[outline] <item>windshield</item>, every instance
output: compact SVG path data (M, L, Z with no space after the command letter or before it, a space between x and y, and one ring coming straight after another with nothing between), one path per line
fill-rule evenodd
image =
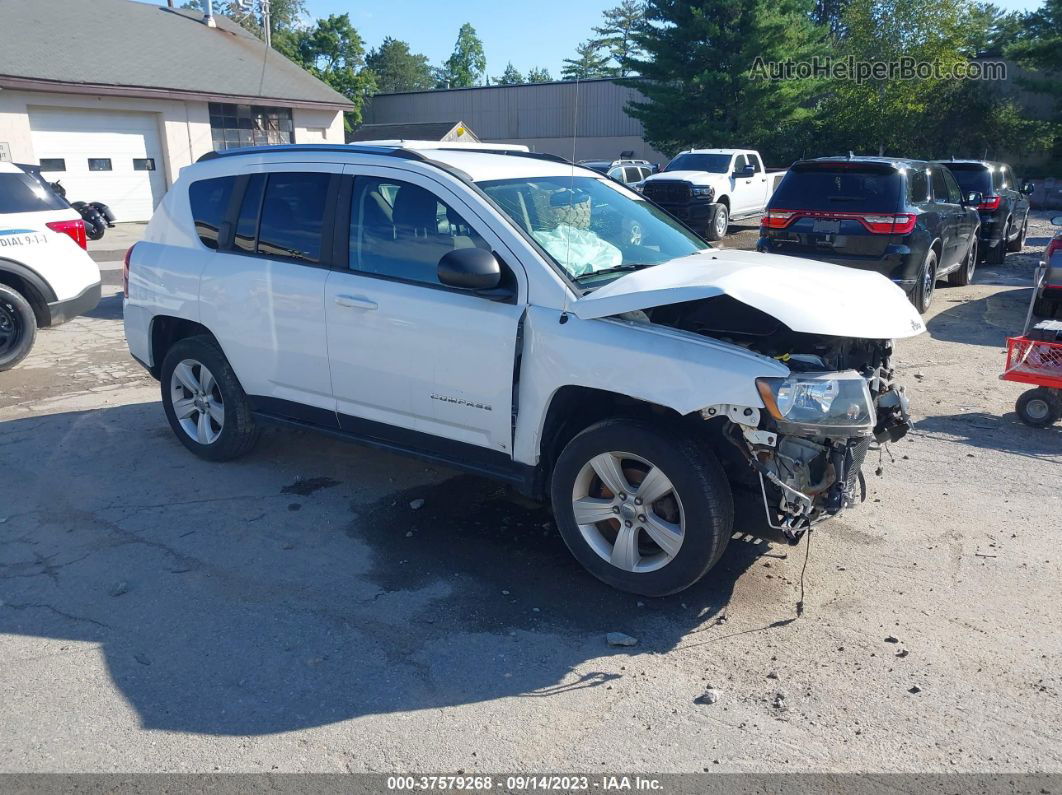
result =
M728 173L732 155L720 154L699 154L687 153L679 155L669 162L664 171L698 171L714 173Z
M626 271L652 266L711 247L658 208L615 183L591 177L570 177L558 176L490 181L478 184L515 223L536 240L549 255L572 279L587 286L598 286L601 281L616 278Z

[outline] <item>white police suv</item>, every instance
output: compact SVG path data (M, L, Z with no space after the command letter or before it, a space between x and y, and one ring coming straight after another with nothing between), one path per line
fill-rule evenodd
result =
M32 176L12 163L0 163L0 371L12 368L28 355L35 340L37 328L56 325L96 307L101 295L101 280L99 268L86 252L86 231L79 213Z

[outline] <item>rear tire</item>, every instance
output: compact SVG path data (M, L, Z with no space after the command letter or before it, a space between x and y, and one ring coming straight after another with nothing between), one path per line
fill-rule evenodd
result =
M925 314L931 306L937 279L937 256L935 251L931 249L927 254L925 262L919 272L918 283L911 296L911 301L920 314Z
M713 241L721 240L725 236L728 229L729 221L729 215L727 205L719 203L714 206L714 211L710 219L706 234L708 240Z
M1017 237L1012 241L1007 241L1006 250L1009 252L1019 252L1023 249L1027 233L1028 220L1027 216L1023 223L1020 231Z
M557 527L573 555L591 574L614 588L648 596L665 596L693 585L721 558L733 528L733 502L729 483L713 453L694 444L687 435L667 426L638 420L613 419L597 423L575 436L559 455L551 480L551 499Z
M972 281L978 259L978 241L976 235L966 256L957 270L948 275L948 281L951 286L968 286Z
M175 343L164 358L160 381L164 411L174 433L185 447L202 458L213 461L226 461L245 455L254 447L259 435L247 397L234 372L214 340L208 336L195 336Z
M1021 394L1016 403L1015 410L1022 422L1033 427L1048 427L1062 418L1062 392L1043 387L1038 387Z
M985 264L996 265L1004 264L1006 252L1008 247L1008 239L1010 231L1010 224L1008 220L1008 223L999 242L994 246L989 246L985 254Z
M35 341L37 328L35 315L31 306L21 294L8 286L0 284L0 371L6 371L16 366L29 354Z

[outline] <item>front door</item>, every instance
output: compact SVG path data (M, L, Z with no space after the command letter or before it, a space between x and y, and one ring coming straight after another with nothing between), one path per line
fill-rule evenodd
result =
M357 167L340 204L339 232L349 222L346 268L330 272L324 296L333 391L342 428L365 434L390 432L376 423L481 447L511 456L514 359L518 326L523 309L519 302L504 303L440 284L436 274L440 257L457 248L476 246L498 252L502 245L471 207L445 185L419 174L388 168ZM516 282L518 274L511 270L508 277Z

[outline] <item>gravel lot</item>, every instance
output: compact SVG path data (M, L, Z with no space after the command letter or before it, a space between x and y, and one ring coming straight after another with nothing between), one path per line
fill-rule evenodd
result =
M1040 212L1031 226L1027 253L979 271L974 286L938 290L927 335L901 343L898 357L915 406L916 428L881 463L869 460L867 504L814 531L805 577L805 614L795 615L806 546L788 547L763 530L756 507L743 510L726 556L704 583L676 597L652 601L615 592L590 579L570 558L545 511L488 482L401 458L291 431L268 430L254 455L222 466L196 460L172 437L158 401L158 386L127 356L122 333L118 269L106 269L106 297L92 315L40 334L36 350L18 369L0 375L0 766L1 771L796 771L1062 771L1062 557L1057 540L1062 512L1062 428L1035 430L1017 423L1012 406L1022 387L999 380L1006 334L1019 332L1028 300L1027 279L1051 229ZM639 639L632 648L609 649L604 635L615 630ZM120 238L108 233L97 257L118 260ZM752 247L754 229L728 237L727 246ZM722 694L713 705L695 701L711 686Z

